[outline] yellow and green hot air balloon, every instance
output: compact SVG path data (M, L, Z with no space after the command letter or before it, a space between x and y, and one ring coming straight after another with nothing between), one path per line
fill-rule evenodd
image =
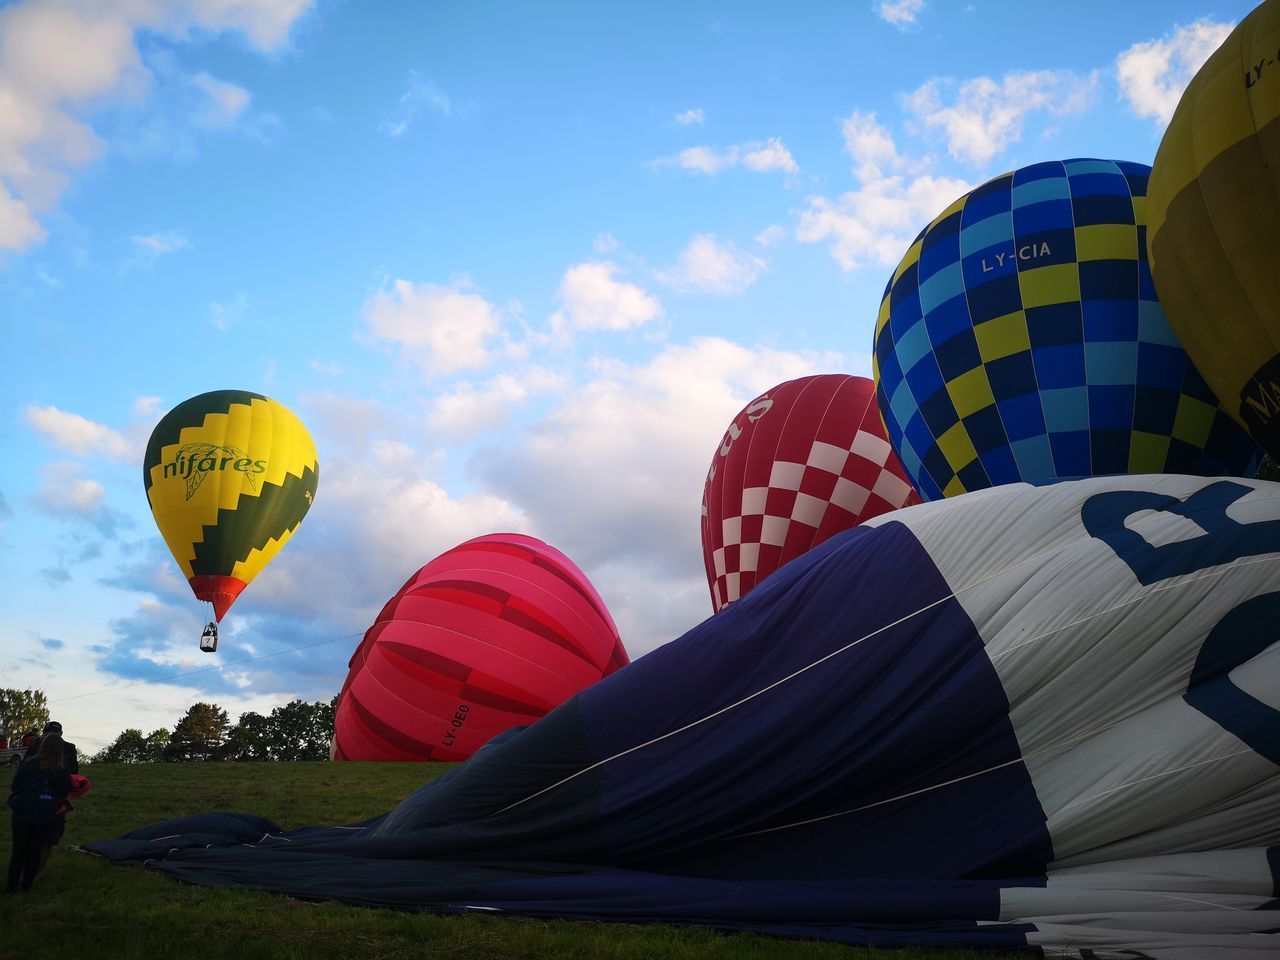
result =
M1147 203L1149 258L1158 295L1170 324L1200 372L1226 408L1273 457L1280 455L1280 198L1280 0L1268 0L1250 12L1203 65L1184 92L1158 150L1150 177Z
M144 483L155 521L197 598L211 603L219 622L241 592L287 542L313 503L318 481L318 463L315 445L303 423L283 405L264 396L246 391L224 390L201 394L178 405L157 424L149 440L144 461Z

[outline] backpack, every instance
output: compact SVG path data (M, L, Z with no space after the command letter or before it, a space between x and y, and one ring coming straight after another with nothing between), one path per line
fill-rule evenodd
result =
M45 820L53 817L58 806L58 800L53 793L48 776L42 776L20 792L9 794L8 805L16 817L27 820Z

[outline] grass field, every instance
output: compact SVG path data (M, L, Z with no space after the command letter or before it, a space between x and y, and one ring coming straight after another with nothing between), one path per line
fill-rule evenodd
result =
M573 922L475 915L443 916L296 901L274 894L187 886L142 868L118 866L67 847L120 834L158 819L216 810L235 810L265 815L285 827L346 823L388 810L416 786L446 768L442 764L374 764L313 762L87 766L81 771L95 782L93 792L74 803L63 845L54 854L47 873L29 894L0 898L0 959L29 960L40 957L143 958L150 960L293 958L300 960L422 958L450 960L507 960L511 958L687 958L691 960L867 960L992 960L992 954L933 950L875 951L818 942L784 940L691 927ZM0 834L0 857L7 866L11 835L7 827Z

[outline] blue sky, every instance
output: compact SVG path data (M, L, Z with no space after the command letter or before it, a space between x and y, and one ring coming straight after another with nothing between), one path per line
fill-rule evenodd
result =
M914 1L837 3L457 4L281 0L20 0L0 5L0 316L5 345L0 391L0 644L3 686L39 687L81 748L98 748L126 726L169 726L193 700L214 699L231 713L336 693L360 632L414 569L467 537L511 529L544 538L582 566L609 606L634 659L710 615L699 540L699 504L706 468L728 422L746 401L786 378L833 371L870 376L871 331L883 286L913 235L951 200L994 174L1038 160L1092 156L1147 162L1190 74L1253 4L1208 0L1136 4ZM312 430L323 464L316 504L297 535L226 617L217 668L195 648L202 614L154 527L140 483L142 446L159 416L189 395L225 387L262 392L289 405Z

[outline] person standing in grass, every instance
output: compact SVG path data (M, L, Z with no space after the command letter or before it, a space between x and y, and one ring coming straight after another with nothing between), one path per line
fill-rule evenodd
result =
M10 893L29 890L62 832L64 824L56 812L72 790L70 774L66 767L62 737L57 733L45 733L38 754L23 761L13 779L8 802L12 812L12 850L7 876L5 892Z

